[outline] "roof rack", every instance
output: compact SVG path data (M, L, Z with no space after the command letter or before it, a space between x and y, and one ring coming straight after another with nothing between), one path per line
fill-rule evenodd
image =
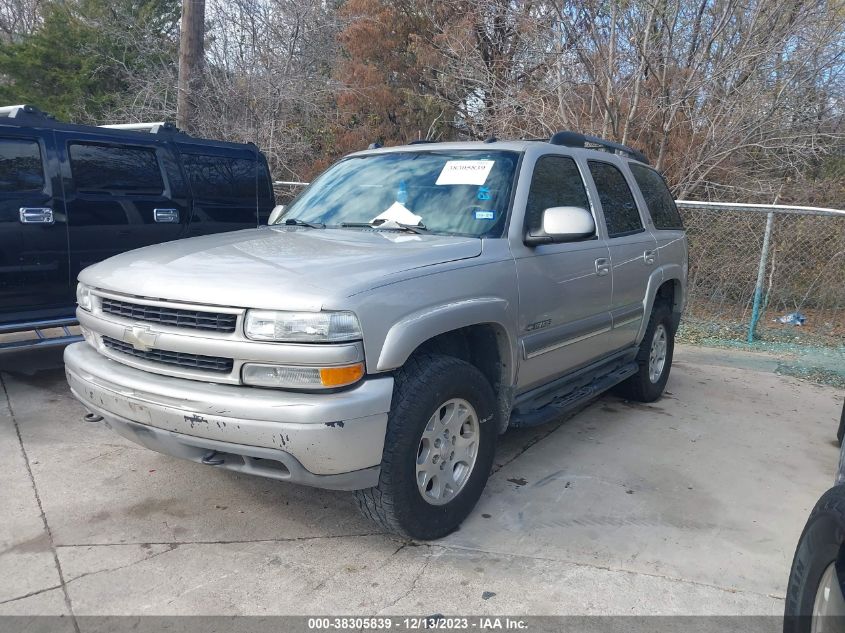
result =
M147 132L154 134L164 132L181 132L172 122L160 121L162 122L131 123L123 124L115 124L101 125L97 127L111 129L129 131Z
M36 107L28 104L19 104L0 107L0 117L4 117L12 119L20 120L28 118L43 119L53 119L54 117L40 110Z
M572 147L581 147L589 149L597 149L621 155L638 161L646 164L650 164L647 158L642 152L627 146L597 137L585 135L577 132L569 131L558 131L547 141L551 144Z
M58 123L53 116L32 105L25 104L0 106L0 118L12 119L17 123L25 125L29 123L42 123L46 121ZM118 124L102 125L96 127L126 131L148 132L154 134L167 132L171 133L182 132L171 122L160 121L158 122Z

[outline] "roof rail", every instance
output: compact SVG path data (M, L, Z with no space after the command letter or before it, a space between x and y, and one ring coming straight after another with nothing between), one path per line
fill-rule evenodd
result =
M152 134L163 132L179 132L180 130L171 122L162 122L131 123L123 124L111 124L97 126L103 128L130 131L148 132Z
M558 131L547 141L551 144L572 147L581 147L591 149L598 149L625 156L646 164L650 164L647 158L642 152L627 146L597 137L585 135L577 132L569 131Z
M46 119L52 119L53 117L43 112L34 106L27 104L4 106L0 107L0 117L4 117L12 119L22 119L28 117Z

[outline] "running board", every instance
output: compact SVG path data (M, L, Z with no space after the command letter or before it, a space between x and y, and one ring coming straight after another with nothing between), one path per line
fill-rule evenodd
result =
M607 373L595 376L592 380L574 380L565 384L554 394L544 393L541 400L528 400L518 404L512 412L509 427L529 427L548 423L576 409L640 371L636 361L628 361L616 365Z
M61 318L56 319L0 325L0 335L24 332L34 332L36 337L23 340L6 342L0 342L0 354L22 350L27 350L50 347L63 346L83 340L83 336L72 334L68 328L79 324L75 318ZM60 327L63 335L57 336L48 336L44 331Z

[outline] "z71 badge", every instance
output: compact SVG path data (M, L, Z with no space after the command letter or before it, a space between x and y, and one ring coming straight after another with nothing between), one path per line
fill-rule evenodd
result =
M540 321L533 323L527 325L525 329L527 331L532 331L543 328L548 327L551 323L551 319L545 319L547 320Z

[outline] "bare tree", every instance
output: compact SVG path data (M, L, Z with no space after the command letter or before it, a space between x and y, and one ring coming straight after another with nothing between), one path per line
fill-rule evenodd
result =
M32 33L40 24L42 0L0 0L0 43L7 42L13 42Z

